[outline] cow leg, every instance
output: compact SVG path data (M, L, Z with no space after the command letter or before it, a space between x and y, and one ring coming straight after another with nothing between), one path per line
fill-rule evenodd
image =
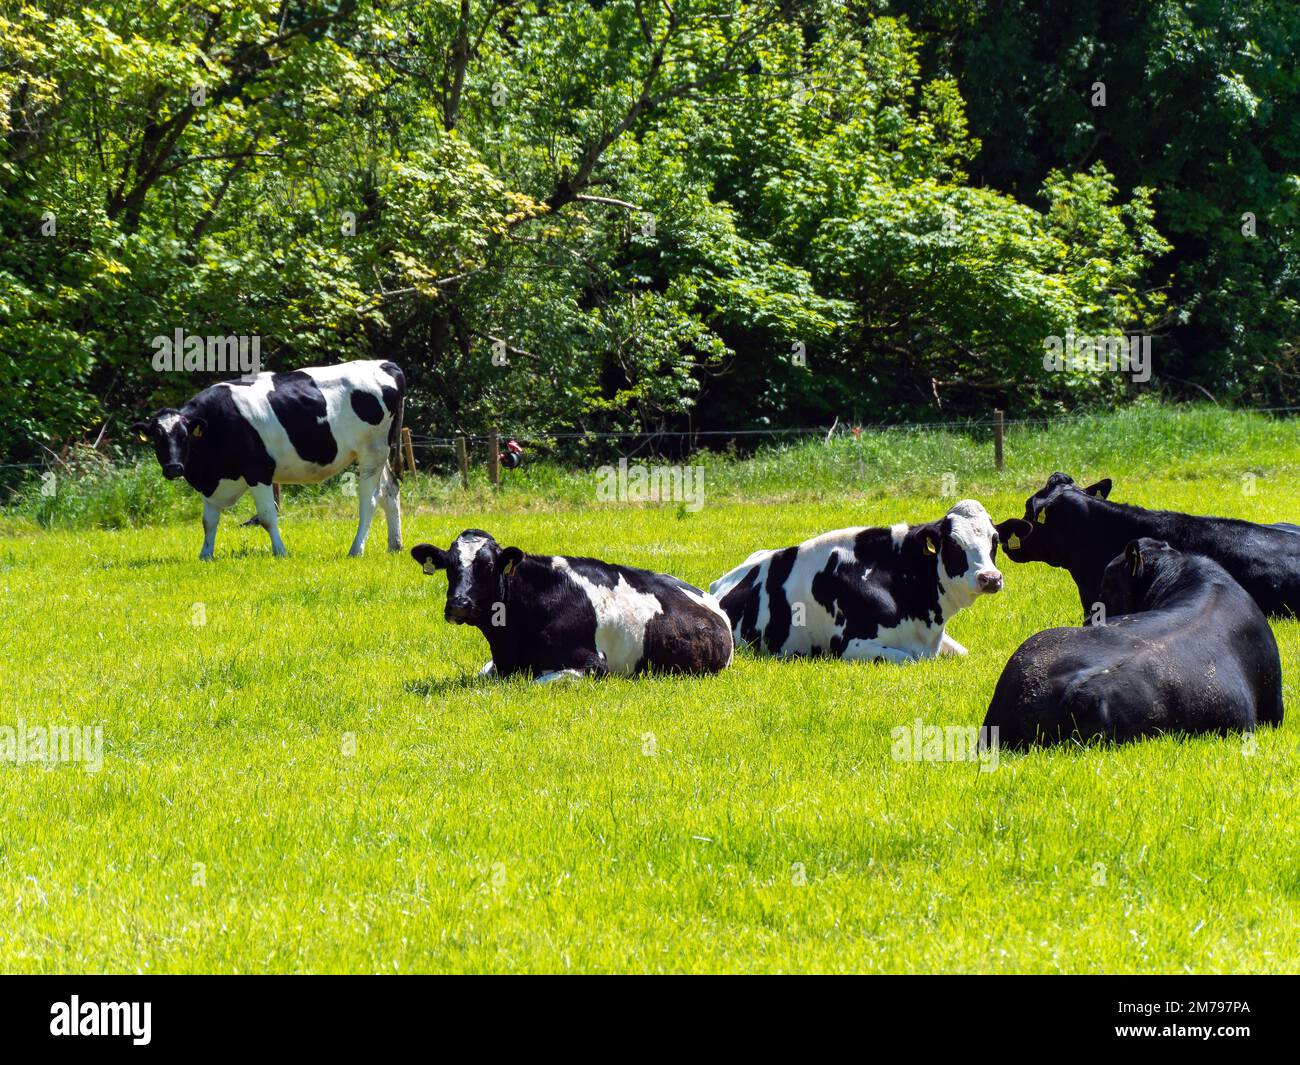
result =
M579 649L569 656L569 666L541 674L536 678L535 683L551 683L563 679L579 679L589 676L607 676L609 672L605 656L599 652Z
M399 485L386 463L382 470L379 488L379 501L384 511L388 537L388 551L401 551L402 545Z
M497 672L494 660L490 659L478 672L478 677L488 677L495 676Z
M286 556L288 552L280 536L278 529L278 513L275 503L273 486L269 484L261 484L251 487L256 507L258 521L269 533L273 555L280 557Z
M202 522L204 531L204 542L198 558L202 561L209 561L213 559L217 529L223 508L206 497L204 501Z
M881 660L897 663L908 663L917 660L917 655L903 650L885 645L876 640L864 639L852 639L841 654L841 658L848 661L876 661Z
M349 557L358 557L363 554L370 527L374 516L381 477L386 466L382 463L368 470L364 469L360 471L358 488L359 502L359 521L356 535L348 553Z
M945 632L940 644L939 651L940 656L946 655L963 656L968 654L968 650Z
M561 680L582 680L587 674L577 669L563 669L542 674L535 678L534 684L545 684L554 683Z

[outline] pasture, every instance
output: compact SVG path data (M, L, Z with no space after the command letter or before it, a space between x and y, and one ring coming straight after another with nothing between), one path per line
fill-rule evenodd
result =
M1286 724L1251 740L1207 738L1002 755L992 772L973 762L895 761L890 730L899 725L979 725L1005 659L1032 632L1081 620L1075 588L1065 572L1002 560L1007 589L958 615L949 630L971 653L905 667L763 660L744 653L714 679L610 679L546 686L475 679L487 649L478 632L442 621L446 577L425 577L407 554L386 555L380 518L364 559L346 559L356 504L334 488L287 491L281 528L291 557L272 559L263 530L223 522L215 564L198 563L200 499L149 465L15 504L0 524L1 723L103 725L102 767L0 764L5 830L0 836L0 968L5 971L296 972L531 971L1206 972L1295 970L1300 947L1300 623L1275 622L1285 672ZM405 542L447 545L460 529L476 525L525 550L588 555L674 573L702 587L760 546L782 546L835 527L935 519L957 498L978 497L996 519L1022 515L1024 498L1058 467L1080 479L1113 476L1115 501L1262 520L1300 519L1300 427L1258 416L1138 407L1119 415L1009 432L1007 470L995 472L986 437L908 432L767 450L752 459L707 458L704 507L595 502L592 474L523 466L498 493L422 473L404 486Z

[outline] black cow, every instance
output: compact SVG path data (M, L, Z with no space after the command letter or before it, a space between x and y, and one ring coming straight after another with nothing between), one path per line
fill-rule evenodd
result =
M1203 555L1217 561L1252 595L1262 610L1271 615L1300 615L1300 535L1291 524L1263 525L1235 519L1195 516L1174 512L1150 510L1108 501L1112 481L1106 479L1084 488L1060 472L1052 474L1044 487L1026 500L1025 517L1032 525L1032 534L1005 542L1006 555L1015 562L1040 562L1066 569L1074 578L1086 618L1098 602L1103 571L1112 559L1133 539L1148 537L1167 542L1180 551Z
M1280 725L1283 715L1280 661L1276 642L1265 616L1248 593L1219 564L1201 555L1185 554L1158 540L1135 539L1107 566L1099 595L1108 615L1104 625L1044 630L1023 643L1006 665L996 687L983 726L997 729L996 743L1012 749L1100 737L1117 742L1168 732L1196 733L1250 731L1260 724Z
M726 617L711 596L671 576L581 557L524 554L518 547L502 548L492 536L476 528L463 531L446 551L425 543L412 548L411 555L430 574L446 569L449 587L444 615L448 622L476 626L488 641L492 657L480 673L507 676L520 672L545 682L565 676L639 672L714 673L729 665L734 645Z
M142 442L151 443L167 479L182 477L204 497L202 561L212 559L220 515L251 488L257 508L257 522L267 529L275 556L288 553L279 535L273 484L319 483L354 464L358 465L359 524L349 555L362 555L377 503L384 507L390 551L401 550L398 444L403 414L405 382L403 371L393 362L357 361L324 368L308 368L285 373L262 373L213 385L189 400L181 409L166 408L132 427Z

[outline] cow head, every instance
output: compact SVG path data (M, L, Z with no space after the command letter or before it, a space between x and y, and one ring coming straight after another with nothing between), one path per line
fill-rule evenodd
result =
M1003 576L996 566L998 542L1015 535L1027 536L1027 523L1019 519L1010 519L994 527L986 509L976 500L964 500L954 505L941 520L915 527L907 534L922 555L934 557L941 589L945 596L965 606L981 595L999 592L1003 585Z
M1100 598L1108 618L1141 611L1158 573L1180 554L1166 542L1146 537L1130 541L1123 552L1112 560L1105 569L1101 586Z
M151 416L148 420L134 423L131 428L141 442L152 444L165 477L174 480L184 475L194 440L201 438L207 427L207 420L170 408L164 408Z
M495 604L504 602L506 581L524 555L517 547L502 548L491 535L481 530L469 529L461 533L446 551L424 542L412 548L411 554L428 575L445 569L448 576L448 593L444 616L448 622L480 626L488 624Z
M1077 549L1078 539L1086 521L1089 497L1107 499L1112 486L1111 479L1104 479L1086 487L1079 487L1068 475L1058 472L1051 475L1044 487L1026 499L1025 520L1030 525L1028 534L1006 539L1005 548L1007 556L1015 562L1041 562L1060 567L1066 566Z

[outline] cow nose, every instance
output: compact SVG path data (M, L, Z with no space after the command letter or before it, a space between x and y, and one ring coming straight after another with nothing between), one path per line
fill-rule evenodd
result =
M163 466L164 476L168 479L175 479L181 477L184 473L184 465L177 463L169 463Z
M981 571L977 576L977 582L980 592L995 593L1002 589L1003 581L1003 576L999 571L995 570Z
M472 615L472 604L468 597L460 596L455 596L448 599L445 611L446 619L453 621L465 621Z

